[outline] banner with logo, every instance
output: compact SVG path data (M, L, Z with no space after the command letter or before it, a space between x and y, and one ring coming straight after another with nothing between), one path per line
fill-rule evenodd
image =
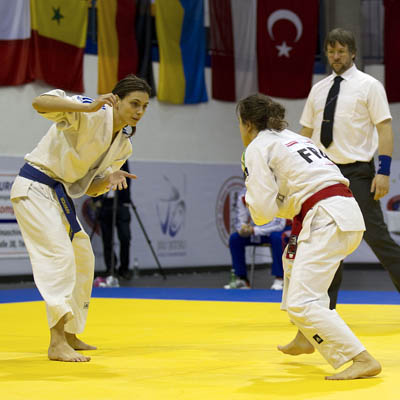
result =
M237 194L244 185L240 165L209 165L182 163L138 162L129 162L129 168L139 178L131 183L131 195L133 204L162 266L169 267L180 267L218 265L227 265L231 264L228 242L229 236L233 228L233 216L232 211L236 201ZM135 256L139 261L140 268L156 268L156 262L134 211L131 206L132 232L131 264ZM89 232L93 231L95 214L90 197L81 200L82 219ZM104 265L101 254L101 242L98 229L94 230L93 241L95 253L100 258L99 262Z
M136 210L137 216L131 206L131 266L137 257L140 269L158 268L150 246L154 249L162 267L190 267L230 265L231 261L228 245L229 237L234 228L234 210L237 196L244 184L240 165L203 164L163 162L131 161L129 165L131 171L139 177L131 184L132 203ZM31 267L13 211L9 196L12 183L19 167L23 162L22 158L0 157L0 274L14 273L19 266L18 273L31 273ZM394 239L400 244L400 161L394 160L392 169L390 193L381 201L388 221L388 225ZM105 270L103 258L100 231L96 224L96 209L91 198L86 196L74 201L79 217L83 224L87 233L92 236L92 242L96 258L96 270ZM358 249L346 259L346 262L361 263L374 263L378 260L363 241ZM150 241L149 245L140 225L139 218ZM118 254L118 239L116 238L116 253ZM265 249L269 259L269 250Z
M1 171L0 174L0 258L28 257L24 242L16 220L10 198L11 187L17 173L15 172L9 172Z

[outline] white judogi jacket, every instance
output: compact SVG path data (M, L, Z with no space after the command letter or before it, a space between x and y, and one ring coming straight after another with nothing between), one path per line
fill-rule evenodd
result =
M85 194L94 179L102 178L119 169L132 152L131 140L120 131L112 144L113 124L113 112L112 107L106 105L94 113L76 112L60 112L40 113L46 118L55 122L33 151L25 156L26 161L40 169L50 177L62 182L69 196L76 198ZM14 185L11 198L24 196L32 181L18 176L18 185ZM63 90L56 89L43 94L67 98L73 102L88 103L94 100L83 96L76 96L68 97Z
M272 220L276 216L291 219L300 212L301 207L305 200L315 193L324 188L338 183L349 184L348 180L343 176L338 168L310 139L286 129L280 132L268 130L261 131L258 135L249 145L245 153L246 181L247 192L246 199L253 221L259 226ZM364 231L365 227L362 215L354 198L335 197L326 200L321 204L336 222L342 231ZM308 235L307 231L309 227L303 226L302 236L304 240Z
M296 258L289 260L283 255L284 277L284 285L281 308L288 311L290 318L313 346L317 348L328 362L336 369L366 349L336 312L329 309L328 289L341 261L357 247L361 240L365 226L359 206L353 197L333 196L319 201L309 210L304 218L302 229L298 237ZM304 202L315 193L326 187L339 183L348 184L348 180L342 176L339 170L311 140L288 130L278 132L266 130L259 133L247 148L245 155L245 171L248 175L246 182L247 189L246 200L255 223L262 224L270 220L276 215L291 218L298 214Z

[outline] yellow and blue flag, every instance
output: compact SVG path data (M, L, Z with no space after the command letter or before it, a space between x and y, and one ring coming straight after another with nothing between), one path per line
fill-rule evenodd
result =
M158 100L178 104L190 104L208 101L205 80L205 63L206 51L204 17L204 2L197 0L156 0L156 27L160 56L158 91Z

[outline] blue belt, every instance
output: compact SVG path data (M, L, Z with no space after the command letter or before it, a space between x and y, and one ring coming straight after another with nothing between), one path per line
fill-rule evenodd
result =
M59 202L67 219L70 226L70 230L69 235L72 242L75 233L79 232L81 228L76 218L76 214L74 205L71 199L65 191L63 184L58 181L51 178L39 170L26 163L20 170L19 174L20 176L46 185L54 189L56 193Z

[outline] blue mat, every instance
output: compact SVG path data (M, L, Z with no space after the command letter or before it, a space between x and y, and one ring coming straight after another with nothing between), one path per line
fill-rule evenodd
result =
M245 302L280 302L281 298L282 292L263 289L243 290L235 290L187 288L145 288L124 287L120 288L93 288L92 297L103 298L121 298L144 299L177 300L220 301ZM380 291L339 291L338 303L345 304L381 304L400 305L400 296L398 292ZM5 289L0 291L0 303L25 302L43 300L37 289L27 289L9 290Z

